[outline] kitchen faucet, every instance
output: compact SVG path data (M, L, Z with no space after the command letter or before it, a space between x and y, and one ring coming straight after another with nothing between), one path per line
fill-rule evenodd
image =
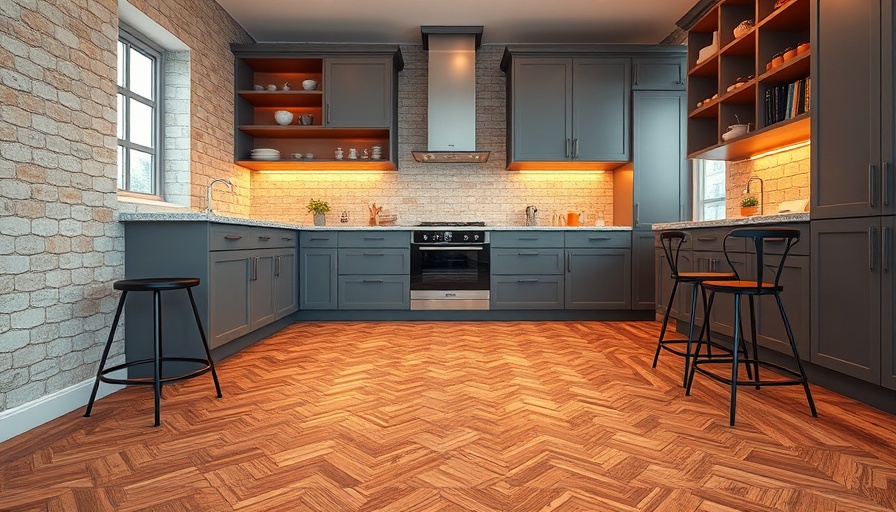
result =
M214 184L218 182L223 182L232 192L233 188L232 184L229 180L222 178L218 178L212 180L207 186L207 205L205 211L206 214L210 214L213 213L211 206L212 194L212 189Z
M759 182L759 214L762 215L764 206L763 189L763 180L756 176L751 176L748 180L744 193L749 195L750 191L750 186L751 182L755 180Z

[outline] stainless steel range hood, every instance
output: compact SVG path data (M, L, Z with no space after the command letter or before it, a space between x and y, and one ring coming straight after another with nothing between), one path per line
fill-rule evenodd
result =
M481 44L482 26L453 27L449 26L422 26L423 48L428 51L428 148L424 151L412 151L416 162L457 163L485 163L491 151L477 151L475 146L476 130L476 99L475 53Z

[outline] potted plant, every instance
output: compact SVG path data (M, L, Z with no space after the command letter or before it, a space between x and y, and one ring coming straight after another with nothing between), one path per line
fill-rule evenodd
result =
M326 219L325 214L330 211L330 206L326 201L320 200L316 200L312 198L307 206L309 212L313 213L313 222L315 226L322 226L326 225Z
M755 196L747 196L742 199L740 206L741 217L747 217L756 215L758 212L758 206L759 202Z

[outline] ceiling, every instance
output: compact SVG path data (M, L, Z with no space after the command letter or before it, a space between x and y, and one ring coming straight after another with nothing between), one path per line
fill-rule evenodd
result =
M525 43L659 43L676 29L675 23L695 5L696 0L382 0L267 0L263 2L240 0L216 0L257 42L336 42L421 44L420 27L424 25L484 25L482 42L486 44Z

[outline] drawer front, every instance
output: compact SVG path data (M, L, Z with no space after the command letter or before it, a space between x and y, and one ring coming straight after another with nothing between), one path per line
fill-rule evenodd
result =
M211 251L247 249L253 247L252 242L252 229L247 226L223 224L211 224L209 232L209 246Z
M300 234L300 248L333 248L337 247L337 232L333 231L302 231Z
M564 237L563 232L559 231L555 232L529 231L502 231L500 232L492 232L490 240L493 248L562 248L564 244Z
M810 241L809 223L801 223L799 224L789 224L779 226L800 230L800 239L791 249L788 255L801 255L805 256L809 255ZM764 254L782 255L786 247L785 240L778 238L765 239L764 246ZM746 240L747 247L746 248L747 252L755 253L755 247L752 240Z
M682 246L682 250L687 249L691 249L699 251L722 251L726 248L723 245L725 236L731 229L710 229L686 230L688 236L685 242ZM744 252L746 247L745 239L741 238L729 238L727 245L727 250L731 252Z
M491 277L490 303L491 309L562 309L564 293L564 275L534 275L506 276L502 275Z
M296 247L298 238L298 232L289 230L273 228L254 228L250 233L250 242L252 248L285 248Z
M567 231L565 234L565 246L575 248L631 248L631 231L626 231L617 232L613 231L599 231L571 232Z
M562 274L564 270L563 249L502 249L491 250L491 274L496 275L535 274Z
M383 275L371 275L367 276L340 276L338 280L338 309L381 309L404 310L410 309L409 286L410 280L409 276Z
M410 244L410 232L404 231L351 231L339 233L339 247L365 248L376 247L409 248Z
M338 253L338 269L340 275L363 274L400 274L409 275L410 270L409 249L383 249L377 248L367 249L339 248Z

